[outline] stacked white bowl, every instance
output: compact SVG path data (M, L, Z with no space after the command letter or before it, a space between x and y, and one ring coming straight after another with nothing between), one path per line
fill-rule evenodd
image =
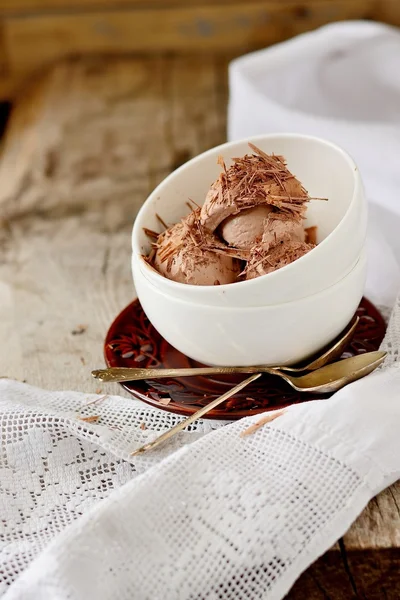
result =
M262 364L275 365L293 364L315 353L338 335L351 319L362 297L366 273L366 258L365 243L367 220L367 208L358 168L348 154L332 143L313 137L291 134L261 136L221 145L194 158L168 176L151 194L142 207L135 221L132 236L132 269L137 294L145 312L154 326L168 342L193 359L206 364L233 366ZM187 204L189 198L202 205L210 185L219 175L218 156L222 156L229 166L230 159L251 152L247 142L251 142L267 153L282 155L286 158L289 170L300 180L311 196L328 200L313 200L309 203L305 226L317 226L317 247L296 261L274 272L251 280L220 286L195 286L175 282L162 276L142 258L150 252L151 242L143 229L160 230L157 214L170 226L190 211Z

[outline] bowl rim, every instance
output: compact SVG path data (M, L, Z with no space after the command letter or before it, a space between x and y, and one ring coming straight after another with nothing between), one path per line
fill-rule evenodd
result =
M356 262L351 270L336 282L322 290L295 300L268 305L246 306L227 306L211 305L203 302L171 295L167 292L156 287L152 281L147 278L143 272L139 273L146 281L151 290L156 292L166 298L171 299L179 304L186 305L190 305L201 308L210 309L214 311L227 313L228 312L248 312L260 310L266 311L271 310L275 310L279 307L293 309L297 306L304 304L311 300L319 300L323 301L324 297L334 288L342 286L347 279L354 274L354 271L364 269L365 271L367 264L367 249L363 247ZM362 289L359 294L364 295L365 281Z
M140 208L134 221L131 238L132 252L135 256L143 258L139 243L139 236L141 229L139 223L143 215L147 210L150 203L154 197L159 196L165 184L172 180L176 177L190 165L194 165L215 152L223 153L224 149L228 149L238 144L245 143L256 143L267 139L280 138L302 140L310 140L332 148L340 154L353 172L354 186L352 197L347 208L340 221L327 237L308 253L279 269L252 279L217 286L211 285L197 285L178 282L167 278L161 274L144 260L139 261L140 266L153 280L163 282L160 284L177 292L190 288L201 296L216 290L216 293L222 293L234 285L235 289L253 286L266 277L271 281L276 274L293 269L293 265L302 265L309 255L314 253L317 248L325 247L327 241L342 225L353 206L362 186L359 170L351 155L342 148L329 140L317 136L292 133L273 133L269 134L262 134L224 143L209 149L192 158L166 176L148 196Z

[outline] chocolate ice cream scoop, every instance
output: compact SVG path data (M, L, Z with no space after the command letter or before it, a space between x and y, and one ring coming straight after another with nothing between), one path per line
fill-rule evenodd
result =
M231 246L241 249L251 248L255 244L261 241L264 233L265 223L266 219L272 211L272 207L264 204L252 208L243 210L236 214L231 216L224 220L220 226L219 230L223 239Z
M252 248L250 254L244 274L247 279L252 279L269 273L285 266L296 260L314 248L314 245L293 239L288 236L287 238L282 240L272 248L261 243L261 244Z
M289 218L278 214L271 214L269 218L264 223L264 232L261 240L265 251L267 251L283 240L285 243L289 240L304 242L305 240L305 232L302 219Z
M240 263L229 255L221 252L217 247L221 245L217 239L212 239L209 233L204 233L198 221L199 210L193 212L159 236L156 246L156 252L153 262L154 267L164 276L177 282L195 285L214 285L232 283L236 281L240 271ZM208 249L213 245L217 246L215 250Z
M299 217L304 215L305 205L309 199L308 193L301 184L287 168L284 158L276 155L268 155L250 143L249 145L255 154L233 159L233 163L228 169L221 157L218 162L224 168L218 179L212 184L200 213L200 222L206 230L213 232L227 218L244 210L261 205L267 205L272 206L288 215Z

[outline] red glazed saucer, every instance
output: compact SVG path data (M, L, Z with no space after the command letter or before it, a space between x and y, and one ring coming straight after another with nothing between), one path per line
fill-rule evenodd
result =
M106 336L104 352L107 365L111 367L182 368L202 365L181 353L169 344L149 322L137 298L120 313L112 324ZM122 383L123 387L136 398L158 408L186 416L190 415L247 377L246 375L234 375L224 376L218 375L150 380ZM297 403L316 399L316 395L296 392L284 380L265 373L263 376L217 408L207 414L204 418L233 420L271 410L275 410ZM361 318L352 339L341 356L345 358L378 349L385 333L386 325L382 316L373 304L363 298L356 313ZM320 398L327 398L330 394L325 394Z

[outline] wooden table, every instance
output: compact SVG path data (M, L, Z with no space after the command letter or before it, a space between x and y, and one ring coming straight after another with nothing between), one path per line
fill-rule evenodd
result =
M226 58L170 56L136 59L70 61L59 65L31 85L16 103L6 134L0 170L0 374L49 389L69 389L93 392L102 388L90 377L90 370L103 364L102 343L111 320L134 296L130 267L130 233L135 214L151 189L172 170L191 157L225 140L225 118L227 97ZM313 565L296 583L288 597L297 600L399 599L400 595L400 488L397 484L373 500L342 540ZM117 385L113 391L123 393Z
M0 0L0 99L15 97L28 77L35 78L38 69L66 57L94 53L119 54L123 53L186 52L214 53L229 52L238 55L288 38L331 22L349 19L375 19L395 25L400 25L400 4L398 0Z

